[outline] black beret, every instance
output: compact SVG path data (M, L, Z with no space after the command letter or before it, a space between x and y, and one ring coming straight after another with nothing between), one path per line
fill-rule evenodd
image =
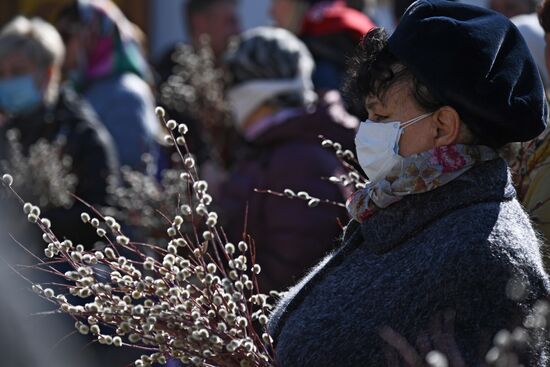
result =
M396 29L388 40L389 50L422 82L443 102L455 108L463 120L483 141L498 145L516 141L528 141L538 136L546 128L548 109L543 85L535 63L519 31L506 17L488 9L444 0L418 0L408 8Z

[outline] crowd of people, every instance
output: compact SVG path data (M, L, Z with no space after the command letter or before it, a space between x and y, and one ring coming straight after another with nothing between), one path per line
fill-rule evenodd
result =
M262 270L259 280L262 291L288 291L272 314L269 326L279 366L310 366L407 365L407 356L383 337L382 328L415 344L423 337L437 346L437 335L429 335L429 326L439 314L452 321L454 334L444 351L457 357L452 367L482 365L497 331L521 327L537 303L550 296L550 144L546 90L550 85L550 0L491 0L486 8L442 0L396 0L393 4L396 29L391 34L376 26L378 20L367 2L332 0L272 0L270 11L274 24L243 30L238 15L238 0L187 0L182 7L193 53L210 52L210 72L219 73L223 95L198 113L163 99L163 88L196 71L182 69L180 43L155 61L148 57L144 35L112 1L75 0L62 10L53 23L18 15L0 30L0 173L27 160L17 189L26 201L40 203L56 234L92 249L103 246L94 229L80 221L80 213L89 206L104 208L113 204L109 197L125 183L121 175L122 167L159 179L164 169L178 169L174 147L164 139L166 129L154 113L156 105L166 105L167 117L188 125L187 143L208 183L228 241L254 240ZM37 253L43 250L41 235L26 221L17 199L0 192L0 239L3 248L11 246L8 232L24 246ZM518 354L518 365L543 366L550 361L548 336L527 327L529 341ZM340 184L350 169L362 171L367 183L358 189ZM277 193L292 192L327 201L319 205L268 194L267 190ZM510 296L510 281L519 279L525 288L520 296ZM24 257L2 249L0 255L15 263L24 261ZM181 90L208 95L208 85L196 85ZM34 187L55 170L54 185ZM70 202L55 199L71 186ZM326 138L338 147L336 153L320 144ZM347 164L341 152L354 152L356 159ZM54 153L38 149L42 143L57 147ZM9 298L0 302L9 309Z

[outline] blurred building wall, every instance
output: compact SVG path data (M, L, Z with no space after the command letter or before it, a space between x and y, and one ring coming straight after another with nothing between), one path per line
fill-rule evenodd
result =
M150 5L151 9L149 22L150 26L149 33L149 42L151 55L152 59L157 58L175 42L187 39L184 22L182 15L182 7L184 0L151 0ZM270 0L239 0L239 7L243 28L246 29L258 26L271 24L271 20L268 13L269 9Z
M0 2L0 26L11 20L16 15L21 14L29 16L39 16L49 21L53 21L58 13L64 6L73 0L5 0ZM122 10L129 19L136 24L147 33L148 27L149 2L163 3L165 0L113 0Z

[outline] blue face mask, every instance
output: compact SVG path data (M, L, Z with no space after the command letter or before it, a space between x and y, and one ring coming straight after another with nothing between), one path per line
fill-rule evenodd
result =
M16 115L25 114L31 112L42 102L42 95L36 86L34 79L30 73L26 75L0 80L0 109L9 114Z

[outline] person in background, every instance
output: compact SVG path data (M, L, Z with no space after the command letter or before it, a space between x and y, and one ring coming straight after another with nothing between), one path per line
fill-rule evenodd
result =
M489 8L495 11L500 13L509 18L524 14L531 14L536 13L536 9L540 2L540 0L489 0Z
M345 221L347 216L343 207L322 204L313 208L308 208L307 202L257 193L255 189L269 189L279 192L290 189L297 193L304 190L314 197L344 203L345 194L342 188L324 179L342 172L343 168L333 152L321 147L320 134L350 148L353 144L353 136L357 121L346 113L335 92L319 100L314 92L311 77L314 66L313 58L304 44L291 33L283 29L270 27L259 27L244 32L238 45L227 53L225 60L231 81L228 92L228 99L234 114L236 127L247 142L245 152L237 161L228 178L213 195L220 209L220 217L225 219L224 227L231 241L241 241L245 230L257 244L257 261L261 264L260 287L264 291L285 289L305 273L307 269L333 248L341 230L338 220Z
M182 12L182 18L185 20L186 30L189 36L190 44L196 49L200 48L202 40L205 36L213 52L217 64L221 64L223 55L227 48L232 38L238 35L241 31L240 19L238 13L238 0L188 0L183 3ZM155 65L155 70L158 74L157 76L161 83L172 74L175 63L172 57L178 46L177 44L167 50Z
M543 249L543 253L545 260L546 268L550 270L550 250L548 246L550 243L550 133L547 131L527 145L528 153L527 160L523 168L527 172L524 184L523 204L532 217L536 228L540 230L544 238L546 245ZM550 74L550 48L548 44L550 41L550 2L545 0L539 10L539 17L540 23L545 32L546 46L545 51L546 67Z
M539 22L537 12L537 8L542 0L490 0L489 3L490 8L508 17L516 26L525 40L530 51L536 63L544 84L547 88L550 82L548 70L546 68L544 52L545 53L544 31Z
M548 107L540 75L521 35L509 19L488 9L444 0L418 0L410 6L389 38L382 29L371 31L363 40L350 70L350 88L367 109L368 119L360 124L356 137L357 158L371 183L351 196L346 204L352 220L346 227L342 246L327 257L283 297L272 313L268 324L278 367L301 366L422 366L429 352L439 344L448 362L458 355L462 363L449 366L483 366L502 356L491 346L494 339L499 346L506 344L500 336L522 333L525 337L520 351L501 365L548 366L550 341L543 315L541 324L531 327L530 322L550 295L550 281L543 267L539 241L528 216L517 199L506 163L496 150L508 142L533 140L547 127ZM401 345L409 343L422 350L420 358L413 360L392 353L383 336L388 328L401 337Z
M120 164L136 170L145 170L142 154L148 153L156 159L159 153L158 143L162 134L161 126L154 112L155 104L154 98L148 83L152 83L152 76L134 33L134 27L112 1L93 1L79 0L74 1L61 11L58 17L57 26L66 44L67 54L64 67L67 78L91 105L113 138L116 146Z
M38 141L43 140L53 144L57 141L63 141L58 161L68 156L72 161L71 172L75 175L77 184L74 193L79 198L93 205L100 206L106 204L107 195L106 191L107 181L110 176L116 179L119 165L112 139L91 108L85 103L69 88L60 88L61 71L65 50L61 37L54 27L38 18L30 19L23 17L17 17L5 26L0 33L0 113L4 116L5 122L0 128L0 160L9 162L13 157L14 151L8 143L8 135L16 131L22 153L26 155ZM80 214L86 207L77 200L68 206L58 204L50 206L42 214L51 221L54 232L61 238L67 237L90 247L98 239L94 229L80 221ZM18 202L6 198L4 214L4 218L0 219L3 224L12 223L24 223L23 213ZM35 185L33 176L36 172L29 172L22 185L30 192L30 186ZM30 223L19 230L15 230L18 225L4 227L26 237ZM42 241L33 241L37 246ZM25 200L37 199L29 197Z
M22 277L11 269L6 263L13 265L22 265L21 256L24 251L15 244L3 227L5 223L0 223L0 278L0 291L4 296L0 298L0 344L2 348L2 366L33 367L37 366L46 367L73 366L88 367L95 367L100 366L92 351L87 347L90 337L81 335L72 335L59 344L57 343L74 330L74 322L68 317L47 317L38 315L51 309L51 303L40 298L29 290L30 286ZM0 218L4 218L5 207L0 206ZM31 276L34 280L39 272L35 270ZM23 221L24 217L19 216L19 220Z
M238 0L189 0L185 5L185 15L187 30L190 36L192 45L197 46L201 43L201 37L207 36L214 55L220 62L230 42L231 38L237 35L241 32L241 26L237 8L238 4Z
M186 136L187 144L201 166L206 163L205 169L217 176L231 163L231 153L227 151L227 145L224 139L234 140L235 133L229 126L220 120L220 128L212 131L206 126L207 122L203 121L203 116L197 116L197 111L189 111L183 102L174 107L174 101L165 101L164 89L171 78L183 78L177 73L192 74L194 70L189 70L176 61L186 46L180 42L171 47L159 60L154 67L157 79L157 89L160 93L158 100L166 110L169 117L179 122L186 123L189 127L189 132ZM203 55L208 54L209 59L207 63L212 69L201 68L202 73L218 73L223 74L222 63L222 57L228 46L231 39L239 34L241 29L237 0L188 0L183 3L182 14L185 23L191 49L187 51ZM174 90L176 99L185 97L177 94L181 89L182 93L186 88L179 88ZM194 78L205 80L211 77L207 75L195 75ZM193 92L204 95L209 91L199 90ZM208 114L213 109L204 109L202 114ZM211 115L217 121L218 117L215 112ZM189 83L185 76L182 84ZM220 162L213 164L215 156ZM201 87L189 86L193 88L204 88L201 82Z
M345 1L337 0L271 0L270 14L276 26L287 29L299 37L306 45L313 56L316 67L313 74L313 82L317 91L338 90L342 87L346 66L346 61L363 36L375 27L373 22L362 12L349 6Z

